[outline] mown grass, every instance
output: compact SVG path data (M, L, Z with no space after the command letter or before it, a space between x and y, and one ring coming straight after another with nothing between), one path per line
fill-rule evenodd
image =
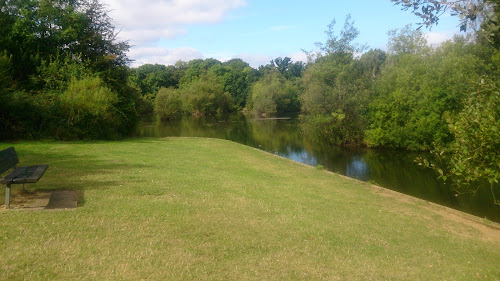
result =
M78 189L84 191L84 205L70 211L38 211L0 210L0 280L322 280L500 280L500 239L499 235L487 236L467 224L447 219L421 203L381 196L372 191L368 185L224 140L171 138L87 143L25 142L14 144L23 164L49 164L50 168L39 183L27 186L31 190L58 189ZM0 150L12 145L3 143Z

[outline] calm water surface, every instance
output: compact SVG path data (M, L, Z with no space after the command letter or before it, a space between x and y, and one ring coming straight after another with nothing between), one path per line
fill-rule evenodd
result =
M437 180L433 171L420 167L414 163L414 159L421 154L401 151L373 149L345 149L323 146L310 142L301 132L298 120L292 116L288 119L255 119L247 118L243 115L233 115L219 118L186 118L179 121L165 123L159 122L140 125L137 135L143 137L165 137L169 136L190 137L205 137L225 139L261 149L299 162L314 166L322 165L325 169L364 181L369 181L381 186L469 213L494 221L500 222L500 206L493 205L493 200L489 189L482 189L473 196L468 194L457 196L452 192L448 186Z

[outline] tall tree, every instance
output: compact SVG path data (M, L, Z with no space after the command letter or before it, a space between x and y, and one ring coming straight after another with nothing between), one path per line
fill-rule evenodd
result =
M354 53L360 51L364 48L354 42L359 32L354 26L354 22L348 16L339 35L335 31L335 20L330 24L326 33L328 37L326 43L317 43L321 51L307 54L311 60L315 56L315 62L308 67L303 76L303 84L304 90L300 98L301 102L302 119L304 120L304 129L315 139L338 145L348 145L357 144L362 141L365 122L363 113L367 102L369 85L367 85L364 73L360 62L354 58Z

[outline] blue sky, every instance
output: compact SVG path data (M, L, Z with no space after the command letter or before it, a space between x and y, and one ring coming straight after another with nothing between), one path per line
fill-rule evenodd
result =
M392 29L402 28L407 24L417 24L420 20L411 13L403 11L388 0L321 1L317 0L302 1L240 0L146 0L140 1L128 0L105 0L111 10L111 14L121 32L120 37L129 41L133 45L128 56L135 60L133 66L149 63L174 64L178 60L186 61L196 58L214 58L224 61L233 58L241 58L255 67L268 63L272 58L290 56L294 61L306 59L300 49L313 50L315 42L324 42L326 38L325 31L329 23L335 18L337 30L342 28L346 15L350 14L360 32L358 43L366 43L369 47L384 49L388 39L387 32ZM458 19L444 15L439 25L426 31L430 43L437 43L445 40L458 32Z

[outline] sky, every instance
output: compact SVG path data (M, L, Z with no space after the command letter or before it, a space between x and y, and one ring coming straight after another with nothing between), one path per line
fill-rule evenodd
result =
M336 35L342 28L346 17L349 13L360 33L356 42L366 44L371 48L386 49L388 38L387 34L390 30L403 28L407 23L416 26L420 19L409 12L401 10L399 6L394 6L390 0L332 0L328 1L320 0L297 1L293 0L174 0L103 0L108 8L118 30L120 39L129 41L132 46L127 56L133 60L131 66L136 67L147 63L171 65L180 60L187 61L194 59L214 58L224 62L234 58L241 58L253 67L267 64L273 59L279 57L290 57L294 61L305 61L306 57L302 50L310 51L315 49L315 42L325 42L327 38L325 31L332 20L336 20ZM443 15L439 24L430 30L424 29L430 44L436 44L451 38L454 34L459 33L458 18L447 15Z

